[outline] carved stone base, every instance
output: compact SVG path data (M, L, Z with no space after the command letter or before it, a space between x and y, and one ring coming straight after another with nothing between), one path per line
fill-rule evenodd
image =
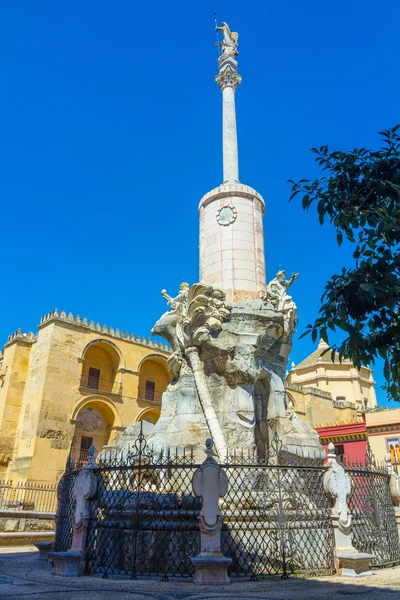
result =
M193 583L200 585L228 585L230 582L227 572L227 568L231 564L232 560L219 553L203 553L191 559L191 560L195 568L195 573L193 579Z
M53 560L54 565L53 568L53 574L66 577L78 577L83 575L84 565L83 554L80 552L66 551L68 552L49 552L48 557Z
M52 548L53 544L53 542L49 541L42 541L34 543L39 552L39 560L47 561L49 552Z
M339 562L339 567L341 570L341 577L353 577L370 576L374 574L370 569L370 563L374 556L366 553L341 553L336 555Z

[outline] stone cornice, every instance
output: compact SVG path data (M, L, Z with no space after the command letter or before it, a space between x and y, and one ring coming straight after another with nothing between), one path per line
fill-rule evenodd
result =
M400 433L400 423L396 423L398 424L384 425L367 425L367 430L369 435L378 435L382 433L388 433L386 432L396 433Z
M326 373L322 374L317 374L311 378L316 381L329 379L330 380L335 380L356 381L360 381L371 386L375 385L375 380L366 379L362 376L358 374L354 375L350 373L346 373L344 372L340 374L336 375L329 373L324 372ZM331 367L333 363L325 363L330 365ZM313 372L315 373L315 369Z
M42 317L38 326L37 326L39 330L45 326L52 322L58 322L81 329L94 331L102 334L102 336L106 336L123 340L134 344L159 349L161 352L170 353L170 350L167 344L131 334L122 330L112 328L98 323L95 325L94 321L89 321L85 316L82 320L78 314L75 318L71 311L68 315L64 310L59 313L57 309L55 309Z
M260 201L264 215L265 209L265 203L263 197L254 189L249 186L239 183L222 184L216 188L215 188L203 196L199 204L199 211L204 206L215 200L229 197L242 196L251 199L255 198Z
M331 393L321 389L308 386L303 386L299 383L289 382L285 381L285 387L290 390L294 391L298 391L304 394L309 394L325 398L332 401L333 399Z

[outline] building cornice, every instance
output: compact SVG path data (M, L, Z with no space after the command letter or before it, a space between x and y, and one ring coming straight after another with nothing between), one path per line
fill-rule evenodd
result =
M375 380L371 379L367 379L359 374L342 373L339 375L328 373L323 374L315 374L312 378L313 381L317 381L329 379L330 380L336 380L355 381L362 382L371 386L376 384ZM315 368L314 370L310 370L310 374L315 372ZM293 371L294 375L298 375L298 374ZM332 365L331 363L325 363ZM302 374L304 377L305 373ZM309 367L306 368L309 369Z
M204 206L217 199L221 199L229 197L243 196L251 199L255 198L261 202L263 214L265 210L265 203L263 197L254 189L249 186L239 183L231 183L229 184L223 184L212 190L203 196L199 204L199 209Z
M334 434L327 436L320 435L320 441L322 444L326 444L330 442L337 443L342 442L361 441L365 441L368 439L366 433L351 433L353 434L348 434L334 435Z
M397 424L383 425L379 425L367 426L368 435L372 436L390 432L393 433L400 433L400 423L395 423Z
M82 320L78 314L75 318L71 311L68 315L64 310L60 314L56 308L42 317L37 327L39 330L53 322L58 322L70 326L88 331L98 332L105 336L131 343L151 348L155 348L161 351L170 354L170 349L167 344L131 334L128 332L103 325L99 323L95 324L94 321L89 321L85 316Z

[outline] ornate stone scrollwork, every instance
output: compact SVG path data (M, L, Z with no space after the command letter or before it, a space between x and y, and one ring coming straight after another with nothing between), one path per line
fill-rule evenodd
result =
M325 492L328 497L332 498L335 502L332 510L338 515L340 525L346 528L350 525L351 521L347 500L351 492L351 481L349 477L342 466L336 462L335 448L332 442L328 446L328 471L325 473L323 482Z

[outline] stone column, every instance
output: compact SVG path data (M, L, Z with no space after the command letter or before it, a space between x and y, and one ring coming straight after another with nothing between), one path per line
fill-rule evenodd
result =
M220 87L223 97L223 172L224 182L239 182L238 156L238 149L236 119L235 96L236 87L241 83L242 78L237 72L237 62L233 57L225 58L221 57L219 64L219 75L214 78Z
M84 572L86 540L88 523L90 515L89 510L89 500L94 497L97 487L97 480L94 470L96 467L95 458L96 450L93 444L89 450L88 461L76 478L73 492L75 500L75 509L72 518L72 526L73 532L71 548L65 552L50 552L49 556L53 561L54 566L53 571L54 575L69 576L80 576Z
M342 466L337 463L334 446L331 442L328 446L328 469L324 476L324 486L325 492L332 500L332 511L331 515L335 538L335 554L337 567L343 577L355 577L371 575L373 574L369 566L371 561L374 557L370 554L358 552L353 546L351 538L351 515L348 507L347 500L351 492L351 482L350 478Z
M230 582L227 572L227 568L231 562L230 558L225 557L221 552L221 533L223 518L218 507L219 498L225 496L228 490L228 479L225 472L212 457L213 443L211 439L206 439L206 449L207 458L193 476L192 485L195 496L202 496L202 507L199 518L201 537L201 550L199 555L191 559L195 568L194 583L204 585L225 585Z

